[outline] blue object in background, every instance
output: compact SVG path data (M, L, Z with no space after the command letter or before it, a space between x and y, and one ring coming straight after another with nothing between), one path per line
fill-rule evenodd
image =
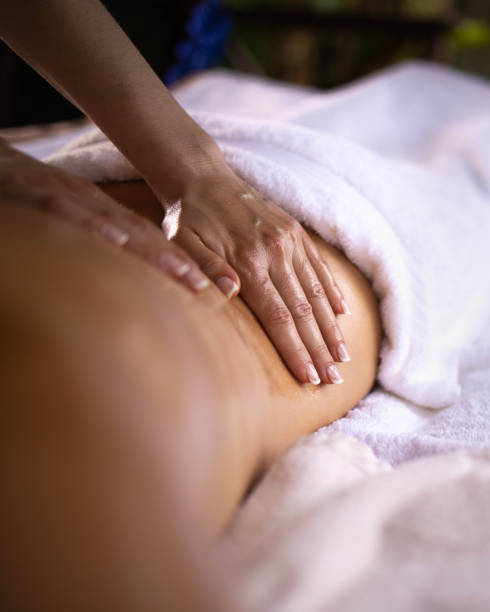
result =
M221 6L221 0L207 0L196 5L192 10L186 25L187 38L178 44L175 51L177 60L166 72L163 77L164 83L168 86L190 73L209 68L219 61L223 56L227 39L232 29L232 20L223 10Z

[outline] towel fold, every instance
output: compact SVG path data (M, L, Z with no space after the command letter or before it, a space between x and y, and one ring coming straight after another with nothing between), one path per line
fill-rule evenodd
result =
M461 452L416 460L393 469L375 458L366 445L343 434L329 435L318 433L304 438L278 460L239 511L228 531L224 549L236 577L232 587L238 599L248 610L276 612L376 612L383 610L402 612L469 609L475 612L487 612L489 600L488 576L490 571L490 525L487 519L490 500L490 451L478 453Z
M379 377L381 384L342 419L301 440L280 458L246 500L228 531L223 550L235 577L231 587L239 600L250 609L271 612L370 612L386 608L400 612L469 609L480 612L488 610L490 453L490 413L490 86L480 81L440 67L416 63L391 69L332 93L319 93L221 72L202 75L178 98L218 141L231 165L257 188L343 250L371 280L379 298L385 333ZM135 171L100 133L93 132L50 158L50 162L97 181L135 179ZM452 454L406 461L426 455L456 450ZM426 410L448 404L446 411Z
M490 239L490 195L486 188L490 182L490 168L485 164L490 155L490 139L474 138L490 127L490 114L480 112L476 129L474 112L469 130L458 116L459 137L453 136L450 143L415 156L414 142L420 146L431 120L444 127L447 136L454 105L429 104L431 99L440 101L450 96L458 96L458 91L446 91L447 71L430 68L430 101L404 110L411 129L407 132L400 116L399 133L384 139L388 142L398 140L398 151L403 151L403 139L412 156L382 154L378 141L378 151L326 130L329 113L334 113L340 123L342 102L353 125L367 121L362 112L362 97L355 107L353 94L341 96L336 103L321 95L295 113L290 110L287 120L268 121L189 109L194 118L221 145L225 158L238 174L279 205L320 234L327 241L341 248L370 280L379 299L385 336L377 378L384 388L419 405L436 408L455 402L460 392L459 376L462 350L474 343L488 323L490 295ZM134 179L139 175L98 129L80 138L47 160L51 163L95 181ZM490 88L462 77L465 97L472 86L479 102L485 97L490 109ZM422 67L408 67L408 79L417 95L427 75ZM374 126L360 130L367 142L366 132L383 134L387 128L381 115ZM400 83L400 72L394 71L391 80ZM387 127L398 129L390 115Z

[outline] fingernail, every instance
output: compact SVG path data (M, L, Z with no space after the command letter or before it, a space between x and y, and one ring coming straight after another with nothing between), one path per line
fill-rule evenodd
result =
M195 289L199 291L209 286L210 282L207 278L202 278L202 279L198 281L193 285Z
M335 384L339 384L343 383L343 379L335 365L332 364L327 367L327 372L332 383Z
M225 276L220 278L215 282L217 286L224 295L228 298L232 297L233 295L237 293L239 288L237 284L232 280L228 277Z
M189 274L187 275L186 279L194 290L198 291L202 290L211 284L209 280L199 269L195 268L190 270Z
M351 359L347 351L345 343L342 341L340 341L337 346L337 351L338 359L342 362L347 362L351 360Z
M172 252L165 252L160 255L158 262L161 268L166 272L168 272L178 277L184 276L186 274L191 270L191 266L189 263L182 260Z
M341 300L341 305L343 312L343 314L350 315L352 314L350 309L345 299L343 297Z
M122 246L128 242L129 238L129 234L123 230L116 226L111 224L104 224L101 228L101 234L106 238L119 246Z
M313 384L316 385L320 384L321 381L319 376L315 368L312 364L308 364L306 367L308 380Z

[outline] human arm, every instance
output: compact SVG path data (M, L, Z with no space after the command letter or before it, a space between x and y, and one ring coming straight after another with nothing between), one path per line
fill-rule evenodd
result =
M99 1L95 0L3 0L0 6L0 37L59 91L93 120L141 173L160 198L172 201L179 198L189 181L210 169L218 148L214 142L187 114L178 104L129 39Z
M268 202L232 172L225 162L217 145L180 107L119 27L98 1L54 0L26 0L22 3L7 0L1 5L2 37L56 87L79 106L104 132L139 171L163 205L167 208L177 200L182 202L180 228L174 239L192 255L205 273L230 297L239 291L261 322L292 372L303 382L338 382L333 362L349 359L334 315L348 312L341 293L327 267L300 225L272 202Z

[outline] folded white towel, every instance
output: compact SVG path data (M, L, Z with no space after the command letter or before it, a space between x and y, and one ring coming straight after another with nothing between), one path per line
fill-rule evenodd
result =
M490 88L462 77L465 87L451 91L446 90L447 71L418 68L408 81L417 96L424 82L429 83L432 98L404 111L410 130L405 129L403 112L396 124L391 113L386 127L381 116L376 118L376 126L367 127L362 98L346 94L331 101L327 96L311 95L309 104L289 113L288 121L265 121L200 111L191 114L218 142L232 168L263 193L338 247L369 277L379 298L385 335L378 378L385 389L422 406L443 407L458 398L462 351L476 340L487 324L490 307L490 239L490 202L487 187L490 182L490 168L485 165L490 156L490 139L468 138L459 118L459 140L453 137L450 156L447 145L422 156L416 164L414 156L386 155L326 131L328 114L334 112L339 124L342 105L346 106L351 132L361 132L365 141L379 131L379 140L397 141L398 151L416 151L432 123L449 125L454 102L447 107L434 103L462 93L469 99L468 87L481 108L483 98L490 110ZM96 181L132 179L138 174L102 134L95 130L49 158L49 162ZM479 114L479 130L490 130L490 114ZM448 172L448 165L460 167L460 172ZM387 138L386 129L397 131ZM372 115L375 100L367 108ZM400 73L395 71L391 77L396 81ZM475 135L473 112L471 134Z

